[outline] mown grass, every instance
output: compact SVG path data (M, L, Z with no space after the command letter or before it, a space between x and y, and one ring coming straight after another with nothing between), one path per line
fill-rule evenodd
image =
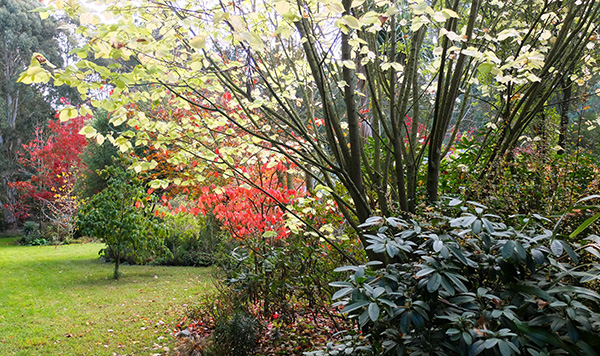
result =
M60 246L27 247L13 245L15 238L0 238L0 355L162 355L169 354L174 345L173 330L186 305L212 289L210 270L205 268L146 266L121 266L123 275L119 281L111 279L113 265L100 261L97 256L102 244L83 244Z

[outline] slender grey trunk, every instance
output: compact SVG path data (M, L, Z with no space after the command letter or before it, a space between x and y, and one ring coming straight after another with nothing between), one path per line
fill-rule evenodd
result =
M567 73L563 79L561 83L562 99L561 105L559 106L560 114L560 125L559 132L558 145L560 148L557 153L560 155L564 154L565 150L567 133L569 121L569 117L568 115L570 107L570 102L572 94L572 82L569 77L570 77L570 73Z

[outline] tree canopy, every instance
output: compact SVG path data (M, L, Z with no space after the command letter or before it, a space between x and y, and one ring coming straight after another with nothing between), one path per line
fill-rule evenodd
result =
M358 225L378 210L385 216L395 208L412 213L424 197L417 194L418 182L425 182L427 202L439 200L440 162L451 149L454 141L466 128L483 132L482 148L468 167L485 180L488 170L508 157L533 121L544 121L544 112L567 74L572 81L585 85L597 63L589 50L595 46L600 7L596 1L398 1L282 1L235 1L226 3L106 1L102 13L79 2L51 1L46 11L64 11L81 22L77 31L90 40L72 52L82 59L64 69L54 69L46 58L34 55L30 67L18 80L25 83L39 83L53 79L55 85L75 86L91 107L64 107L60 117L66 119L90 113L93 106L111 112L111 122L117 125L126 121L131 128L115 137L100 134L88 126L81 132L101 143L107 138L125 152L135 145L153 144L157 149L179 148L169 159L174 165L199 160L218 168L223 175L252 182L237 166L241 152L267 153L297 167L290 174L303 175L311 188L326 186L348 222L359 231ZM176 180L156 180L153 186L192 185L202 181L202 165L186 168L184 175ZM179 121L147 114L159 106L190 113ZM152 160L132 165L138 172L157 166ZM117 59L137 63L133 69L124 71ZM110 64L100 66L94 59L108 59Z
M57 65L62 65L62 60L60 48L57 38L58 31L56 22L50 19L42 20L39 15L31 10L39 6L39 2L32 0L17 1L13 0L1 0L0 5L0 168L2 191L0 195L0 201L4 204L14 204L16 200L15 192L6 184L18 177L18 158L17 153L23 143L29 141L33 134L36 126L43 125L52 116L53 112L48 95L53 89L33 87L17 83L18 76L28 65L32 54L36 52L42 54ZM14 222L14 217L9 210L4 210L4 220L10 224Z

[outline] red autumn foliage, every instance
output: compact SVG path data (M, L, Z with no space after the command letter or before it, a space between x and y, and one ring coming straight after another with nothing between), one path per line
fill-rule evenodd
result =
M15 188L21 192L20 202L15 206L11 207L20 219L28 218L30 209L37 206L43 202L51 202L55 200L58 194L73 186L77 177L77 173L81 171L83 164L79 156L86 146L87 142L84 136L78 134L84 124L85 117L78 117L65 122L58 120L58 111L54 120L49 121L47 131L40 127L36 128L33 139L28 143L23 145L22 150L19 154L19 161L28 179L9 183L10 186Z
M283 207L304 193L296 189L287 189L286 174L291 165L272 155L264 154L269 151L267 146L259 162L251 165L244 161L254 153L244 152L244 148L238 147L235 140L248 134L232 125L225 126L213 127L215 136L195 136L202 146L212 151L216 156L213 162L192 160L175 164L169 160L182 149L175 143L161 144L160 149L151 146L146 149L140 159L156 162L156 168L150 171L149 179L165 179L171 181L178 179L182 182L192 180L192 184L182 185L170 184L168 188L160 191L162 203L174 213L185 212L195 215L213 215L221 224L222 228L235 237L241 239L252 237L269 236L275 238L283 238L290 234L286 226ZM171 109L164 107L147 111L146 115L156 121L171 121L191 123L194 127L204 127L205 123L197 119L211 114L197 110ZM223 167L217 164L225 161L221 151L226 147L236 147L238 151L237 157L227 157L234 160L231 169L227 174L223 174ZM187 203L172 206L172 198L184 195ZM191 171L204 177L202 183L195 182ZM220 100L224 102L231 100L231 95L226 93ZM149 138L157 137L155 132L144 132ZM181 142L186 142L186 132L181 132ZM233 130L235 134L221 134L227 130ZM292 186L299 186L302 182L292 182ZM140 109L132 106L132 110ZM139 132L144 129L136 128Z
M294 199L302 195L302 192L295 189L288 189L278 180L278 173L286 172L283 164L278 164L268 169L266 164L259 167L260 173L257 178L253 179L253 185L242 184L238 181L234 181L219 189L213 185L201 187L202 195L198 198L197 206L190 211L195 214L199 212L204 215L211 214L219 220L224 228L234 236L241 239L253 237L259 237L269 233L271 237L284 238L289 235L289 231L285 226L284 211L281 206L292 203ZM246 168L246 172L253 171Z

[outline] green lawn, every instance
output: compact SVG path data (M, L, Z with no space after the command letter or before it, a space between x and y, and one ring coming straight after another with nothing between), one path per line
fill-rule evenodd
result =
M174 342L172 330L187 303L191 302L201 294L212 289L210 269L185 267L137 266L121 266L123 275L119 281L112 280L113 265L101 262L97 257L102 244L82 244L62 246L25 247L13 245L14 238L0 238L0 355L166 355L173 349Z

